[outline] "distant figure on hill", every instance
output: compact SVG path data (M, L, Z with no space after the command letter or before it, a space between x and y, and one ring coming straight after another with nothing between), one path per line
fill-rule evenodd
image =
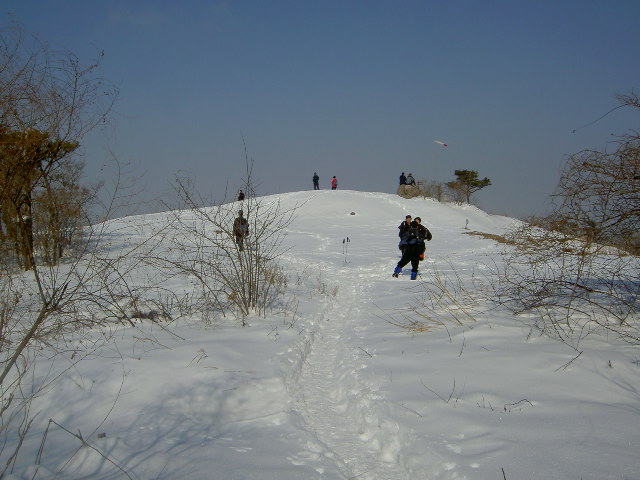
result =
M338 183L336 176L333 176L332 180L331 181L331 189L336 191Z
M317 173L318 172L314 172L313 178L313 182L314 190L319 190L319 177Z
M406 177L404 172L402 172L399 178L399 184L401 185L405 185L407 181L407 177Z
M411 173L410 172L406 179L406 184L409 185L415 185L415 180Z
M239 190L237 201L243 201L245 197L245 195L242 189Z

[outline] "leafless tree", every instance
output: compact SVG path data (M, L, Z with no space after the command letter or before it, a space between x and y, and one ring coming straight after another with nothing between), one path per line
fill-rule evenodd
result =
M547 217L534 219L511 235L510 242L517 246L507 258L498 297L518 311L538 312L539 326L573 345L585 335L595 331L613 333L632 343L640 344L640 329L637 325L640 287L640 263L638 256L640 249L640 138L636 132L619 136L605 151L585 150L570 156L562 173L557 191L553 196L553 210ZM633 95L616 97L625 102L623 106L639 107L637 96Z
M569 157L554 199L556 203L553 218L555 229L576 237L581 237L594 244L615 246L636 254L640 252L639 234L640 228L640 137L635 134L622 136L613 145L612 151L585 150Z
M124 296L118 297L111 280L117 275L121 291L135 293L127 279L134 259L130 252L120 253L117 258L111 258L102 251L100 227L81 227L82 207L90 195L78 182L78 165L70 156L86 133L105 121L115 98L116 90L96 74L98 61L84 66L74 54L64 51L55 51L35 37L27 35L18 24L0 30L0 234L2 258L0 262L0 478L12 469L35 414L31 409L32 400L49 381L34 377L38 357L45 351L54 356L62 353L58 347L72 334L77 335L83 328L98 326L110 320L126 321L126 317L116 315L116 306L123 310ZM57 264L71 235L84 231L85 241L78 245L77 255ZM16 265L8 260L16 242L21 243L19 253L28 272L16 270ZM129 254L129 271L118 268Z
M438 201L443 201L443 193L444 187L442 183L437 181L431 180L423 180L420 182L421 186L421 193L424 198L432 198Z
M13 242L17 258L25 269L33 268L35 254L34 233L38 226L34 225L35 196L43 191L49 196L48 228L58 226L63 229L63 224L56 221L51 206L72 212L70 206L60 204L64 197L59 196L53 201L61 163L76 152L84 135L106 121L117 94L117 88L96 75L102 53L95 61L85 65L71 52L53 49L36 37L29 35L16 23L0 31L0 240ZM47 254L50 260L57 260L64 245L60 243L68 232L58 232L48 238L57 242ZM86 195L77 195L71 200L76 202L85 199ZM40 206L44 196L40 194Z
M71 247L78 244L81 240L82 227L88 224L87 207L93 204L95 190L82 186L80 182L83 166L81 162L68 158L61 161L56 169L43 179L43 188L38 189L33 198L34 249L41 254L43 262L48 265L55 265Z

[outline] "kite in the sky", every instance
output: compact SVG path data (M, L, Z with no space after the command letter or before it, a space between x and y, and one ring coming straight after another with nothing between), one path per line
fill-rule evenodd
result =
M437 140L435 140L434 143L437 144L441 145L442 146L447 147L447 144L441 141Z

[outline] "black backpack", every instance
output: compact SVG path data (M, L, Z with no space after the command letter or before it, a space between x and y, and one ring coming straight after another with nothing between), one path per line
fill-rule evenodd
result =
M413 227L412 227L407 230L407 231L405 235L406 243L409 244L415 244L419 239L419 232L417 228Z

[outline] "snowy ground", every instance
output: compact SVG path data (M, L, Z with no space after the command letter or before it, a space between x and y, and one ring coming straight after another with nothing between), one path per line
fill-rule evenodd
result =
M502 247L490 240L463 234L468 231L503 233L515 220L490 215L472 207L457 207L421 199L406 200L394 195L345 191L287 193L278 197L284 206L301 205L285 240L292 247L281 260L289 278L288 310L249 320L251 326L242 328L233 320L207 329L194 318L164 330L153 326L115 329L103 347L91 353L85 340L74 347L88 356L36 402L41 412L14 471L15 478L32 478L34 460L49 418L73 433L81 432L87 446L54 424L49 429L36 478L95 479L350 479L373 480L412 479L626 479L640 479L640 350L610 339L590 338L582 343L583 354L571 364L576 352L531 330L526 318L516 318L485 303L463 301L464 313L450 299L421 307L447 324L418 334L396 326L417 318L410 310L423 304L425 288L445 278L453 288L487 276ZM397 226L407 213L420 216L433 234L418 282L410 282L407 268L398 280L390 277L398 257ZM164 213L113 221L113 236L131 243L145 223L162 224ZM465 321L457 326L454 316Z

